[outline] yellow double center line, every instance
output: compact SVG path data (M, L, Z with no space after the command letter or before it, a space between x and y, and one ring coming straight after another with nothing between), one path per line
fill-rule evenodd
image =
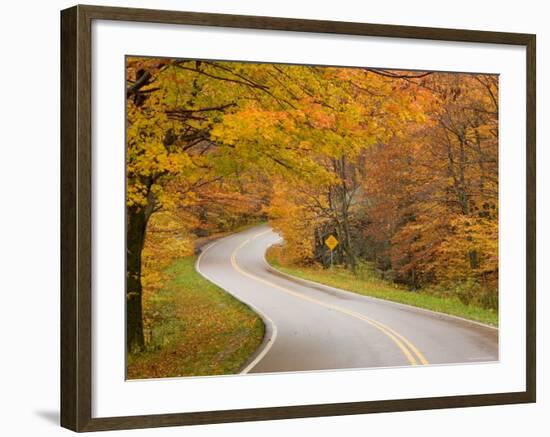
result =
M260 282L303 300L311 302L326 308L332 310L342 313L365 322L382 332L395 343L405 356L411 365L425 365L429 364L427 360L421 352L405 337L386 325L355 311L342 307L324 302L318 299L303 294L274 283L253 274L241 268L237 263L236 258L238 251L248 244L254 239L270 231L269 230L258 234L240 244L233 252L231 256L231 263L234 269L241 274L254 280Z

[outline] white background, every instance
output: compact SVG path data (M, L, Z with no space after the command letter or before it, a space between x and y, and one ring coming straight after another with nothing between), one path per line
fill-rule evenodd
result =
M0 366L1 433L8 436L29 435L53 436L69 433L56 427L58 413L59 253L59 9L72 5L67 1L7 3L2 15L2 53L0 70L2 123L1 140L2 213L0 226L2 310L0 314L1 355ZM506 406L359 416L204 426L181 429L143 430L124 433L148 436L180 435L184 432L190 436L238 435L244 436L293 434L330 435L400 434L430 436L499 435L546 435L548 425L543 413L550 411L546 393L550 390L543 370L548 360L548 349L541 348L550 326L543 316L549 310L543 290L548 289L548 274L542 270L547 261L544 245L550 243L548 233L541 223L550 220L550 212L542 187L548 183L541 170L550 166L547 153L543 153L545 106L549 96L544 80L548 75L544 41L550 36L544 2L462 1L449 2L405 1L379 2L337 1L280 1L275 2L239 1L112 1L105 4L217 12L449 27L538 33L538 166L539 170L538 219L538 263L539 271L538 286L539 402L535 405Z
M324 403L522 391L525 386L525 212L517 205L525 205L525 49L511 46L326 35L310 35L270 31L207 29L190 26L159 25L100 21L93 25L92 44L94 48L92 84L93 94L93 229L93 370L93 417L122 416ZM433 366L426 368L380 369L262 375L244 375L222 378L184 378L125 382L123 365L125 352L124 283L125 278L124 221L124 92L124 55L129 53L141 55L321 64L382 66L388 68L398 68L499 73L500 211L499 243L500 363Z

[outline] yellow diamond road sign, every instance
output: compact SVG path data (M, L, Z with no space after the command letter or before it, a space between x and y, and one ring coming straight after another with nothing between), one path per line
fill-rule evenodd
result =
M338 240L332 235L330 235L325 241L326 246L332 251L333 251L335 247L339 244Z

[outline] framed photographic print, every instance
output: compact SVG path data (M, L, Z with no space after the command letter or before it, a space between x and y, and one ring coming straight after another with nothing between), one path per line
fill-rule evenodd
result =
M61 147L62 153L61 218L61 425L76 431L88 431L535 402L535 35L523 34L88 6L76 6L61 12Z

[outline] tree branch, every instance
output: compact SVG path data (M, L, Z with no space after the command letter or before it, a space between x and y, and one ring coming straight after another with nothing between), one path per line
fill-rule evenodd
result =
M432 74L432 72L428 72L422 73L416 75L400 74L394 73L390 71L386 70L379 69L365 68L364 70L368 72L370 72L386 77L390 78L405 79L416 79L425 77Z

